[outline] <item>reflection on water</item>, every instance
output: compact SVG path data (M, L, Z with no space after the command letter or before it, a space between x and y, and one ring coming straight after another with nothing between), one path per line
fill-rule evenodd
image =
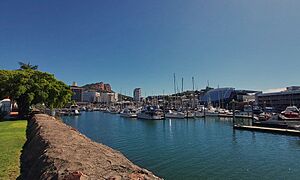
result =
M78 117L64 117L64 122L76 128L81 132L95 141L100 142L121 151L133 162L152 171L156 174L166 179L271 179L297 179L300 174L300 139L297 137L292 137L280 135L256 132L233 130L231 119L227 118L185 119L171 119L156 121L143 120L122 118L117 115L99 112L87 112Z

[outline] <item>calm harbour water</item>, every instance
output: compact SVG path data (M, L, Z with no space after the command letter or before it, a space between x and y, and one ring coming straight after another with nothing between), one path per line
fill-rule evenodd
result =
M100 112L84 112L80 117L63 117L63 121L67 124L75 128L93 140L102 143L122 152L126 157L136 164L151 171L158 176L171 180L180 179L298 179L300 176L300 138L296 137L265 133L235 130L232 129L232 123L230 119L211 118L203 119L170 119L157 121L121 118L119 115Z

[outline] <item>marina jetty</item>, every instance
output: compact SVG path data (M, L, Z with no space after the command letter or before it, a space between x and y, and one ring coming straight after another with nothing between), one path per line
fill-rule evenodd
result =
M145 169L139 167L131 162L123 155L119 152L99 143L94 142L74 129L53 117L43 114L36 114L28 123L27 132L27 141L24 146L21 157L21 174L19 179L29 180L40 179L65 179L67 180L100 179L161 179Z

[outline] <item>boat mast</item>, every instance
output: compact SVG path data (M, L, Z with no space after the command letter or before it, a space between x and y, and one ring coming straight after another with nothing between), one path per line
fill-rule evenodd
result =
M174 105L175 107L173 108L177 109L176 108L177 94L176 93L176 77L175 73L173 74L174 80L174 89L175 97L175 101Z
M221 104L220 106L221 103L220 94L219 90L220 92L219 84L218 87L218 93L219 105L218 103L219 109L220 109Z
M182 94L180 100L181 105L180 103L181 109L183 109L183 98L182 98L184 95L183 90L184 92L184 81L183 83L184 80L182 76L182 80L181 84L182 82L181 86L181 90Z
M194 110L195 106L195 90L194 81L194 77L192 77L192 83L193 87L192 85L193 89L193 102L192 107Z
M182 85L181 92L183 93L184 86L183 82L184 80L182 76Z
M176 94L176 77L175 73L173 74L174 80L174 94Z

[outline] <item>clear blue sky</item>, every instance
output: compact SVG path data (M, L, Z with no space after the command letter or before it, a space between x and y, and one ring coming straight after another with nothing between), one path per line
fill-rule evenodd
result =
M77 81L79 85L100 81L109 82L115 91L132 92L133 88L140 87L149 95L153 93L173 92L173 73L175 72L178 78L185 77L185 88L192 88L191 77L195 77L196 87L203 88L209 79L211 86L229 86L239 88L262 90L300 84L300 0L294 0L217 0L96 0L92 1L72 0L34 0L0 0L0 69L18 69L17 61L23 61L38 65L42 71L53 73L58 78L69 84L73 81Z

